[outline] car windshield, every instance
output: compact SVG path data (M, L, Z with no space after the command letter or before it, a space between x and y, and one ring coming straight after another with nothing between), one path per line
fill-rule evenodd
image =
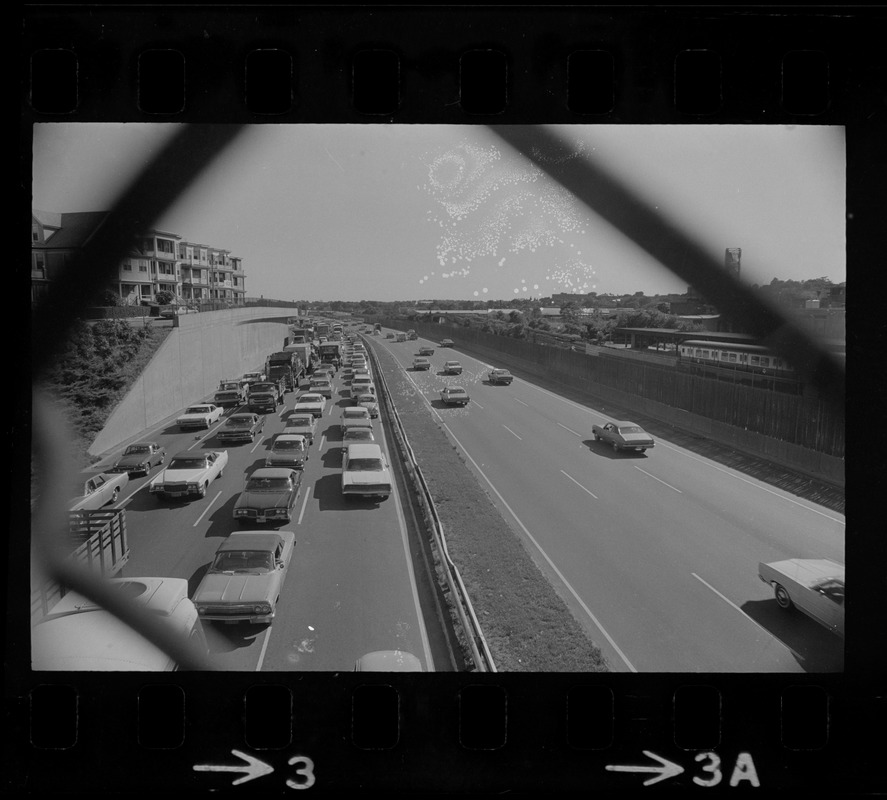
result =
M280 440L275 442L272 448L274 451L291 450L301 450L304 446L301 441L289 440Z
M346 440L374 441L374 437L372 431L368 428L357 428L346 431L343 438Z
M203 457L198 457L181 457L173 458L170 464L170 469L175 470L180 469L184 470L201 469L206 466L206 459Z
M313 417L301 416L295 416L289 418L287 422L287 426L310 426L313 420Z
M217 554L211 569L212 572L228 572L248 574L261 574L270 572L273 568L272 553L265 551L227 551Z
M643 434L644 432L640 427L636 426L623 426L618 428L619 433L624 434Z
M362 419L366 417L366 409L361 407L359 408L346 408L343 413L343 418L349 418Z
M305 394L299 399L298 403L316 403L321 402L322 398L320 395L314 394Z
M246 491L268 491L275 492L286 491L291 488L291 483L289 478L281 477L253 477L248 480L246 487Z
M253 422L252 418L244 417L240 417L232 416L227 421L226 425L230 427L239 427L250 426Z
M350 471L380 471L384 468L381 459L377 458L355 458L350 460L349 460L347 469Z
M370 394L363 394L358 397L358 403L375 403L375 399L374 395Z
M144 454L150 452L149 446L145 445L132 445L126 448L124 455L137 454Z

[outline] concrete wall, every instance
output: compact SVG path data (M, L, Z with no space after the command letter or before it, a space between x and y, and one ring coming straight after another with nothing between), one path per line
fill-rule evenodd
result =
M178 414L186 405L204 400L213 394L220 380L227 377L235 377L262 367L267 355L282 348L288 330L285 319L293 314L291 309L260 308L236 308L228 310L183 315L174 320L174 328L125 397L115 409L89 449L91 455L102 455L144 431Z

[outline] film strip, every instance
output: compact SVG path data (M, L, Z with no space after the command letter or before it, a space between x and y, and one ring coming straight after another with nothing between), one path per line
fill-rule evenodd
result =
M600 792L817 789L844 794L882 793L886 783L878 759L885 715L884 609L884 548L872 524L850 517L846 556L856 583L849 607L843 672L777 674L440 672L433 675L299 672L41 673L30 669L26 570L27 536L10 536L7 695L12 747L7 747L7 786L24 793L268 792L436 792L450 794L552 790ZM218 126L331 123L467 125L748 124L844 126L847 143L848 260L855 279L868 288L874 252L879 165L884 166L884 10L801 10L673 9L497 8L137 7L25 6L20 64L23 171L30 170L32 125L42 122L168 122ZM883 470L870 453L855 452L855 514L867 508ZM878 363L884 332L860 322L858 348L864 363ZM13 506L13 534L28 530L30 510L22 502ZM20 498L29 493L22 477L14 478ZM22 390L20 408L31 404Z

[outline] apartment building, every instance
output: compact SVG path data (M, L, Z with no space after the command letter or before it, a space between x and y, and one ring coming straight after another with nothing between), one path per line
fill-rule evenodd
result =
M188 241L177 233L152 229L136 237L129 255L122 260L116 277L108 288L119 296L123 304L137 305L143 302L155 302L159 292L169 292L179 303L220 302L242 305L245 297L245 276L241 258L233 256L228 250ZM32 262L31 269L32 305L46 292L54 279L89 241L107 217L107 212L83 212L57 213L32 210Z

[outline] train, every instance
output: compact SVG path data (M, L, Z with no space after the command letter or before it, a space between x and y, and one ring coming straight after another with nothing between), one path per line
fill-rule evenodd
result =
M677 347L679 369L690 373L722 378L751 385L796 393L801 393L804 389L800 376L790 362L765 346L750 342L723 342L700 339L690 339L679 343ZM845 349L843 345L828 344L827 348L841 361L845 360Z

